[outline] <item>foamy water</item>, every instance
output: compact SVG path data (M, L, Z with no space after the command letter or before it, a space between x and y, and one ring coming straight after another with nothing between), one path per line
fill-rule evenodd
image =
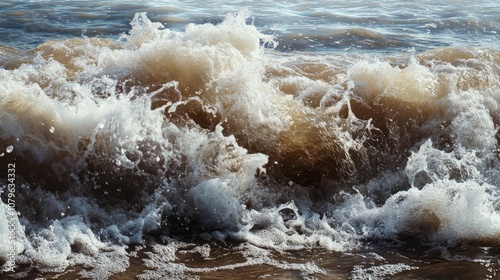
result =
M45 277L105 279L129 277L141 279L245 278L280 279L383 279L394 277L422 279L464 277L493 279L499 276L500 208L500 52L497 45L499 5L488 3L401 3L365 4L354 2L327 3L320 7L305 3L227 3L201 8L198 3L111 4L100 1L88 6L68 0L45 5L41 2L1 4L7 19L0 26L0 65L0 181L2 185L0 218L0 255L4 277Z

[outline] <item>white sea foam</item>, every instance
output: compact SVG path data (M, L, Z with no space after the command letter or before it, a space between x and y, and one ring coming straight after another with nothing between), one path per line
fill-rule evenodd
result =
M264 265L284 270L301 272L305 278L327 273L313 262L294 263L274 258L270 253L316 247L343 253L359 247L366 240L398 240L402 235L437 244L455 244L459 242L498 242L500 235L498 148L500 95L497 65L499 53L494 51L448 49L407 59L403 66L390 61L345 58L341 66L322 55L295 56L266 49L274 38L262 34L248 22L248 12L228 16L221 24L188 25L185 32L174 32L138 13L133 19L131 31L117 40L84 38L45 43L34 50L33 61L12 70L0 69L0 138L3 163L17 157L18 196L26 201L17 204L15 252L18 264L32 263L39 271L61 272L69 267L82 266L81 277L104 279L129 267L128 246L140 244L150 249L143 264L150 269L138 277L142 279L187 279L206 272ZM170 239L174 237L224 241L230 239L242 242L243 261L210 268L190 267L177 259L181 251L199 252L205 260L211 256L209 248ZM414 268L406 265L387 264L373 268L358 267L351 276L362 280L371 273L381 278ZM9 236L8 207L0 204L0 237L4 240ZM5 243L0 244L0 259L7 261L11 250Z
M171 279L199 279L195 274L229 270L234 270L240 268L265 265L281 269L287 271L299 271L304 277L325 274L325 271L313 263L295 263L283 261L279 261L272 258L267 250L249 245L242 245L238 248L242 253L244 261L233 264L217 266L206 268L189 267L181 263L176 263L176 253L181 253L184 248L192 246L192 244L179 243L175 241L167 245L159 245L155 246L153 252L148 253L148 259L144 260L149 270L144 272L143 274L139 275L139 279L155 279L167 276Z
M361 280L371 280L386 279L387 276L395 275L401 272L416 269L419 267L413 267L402 263L400 264L384 264L379 266L375 266L364 268L361 266L355 266L351 274L352 279Z

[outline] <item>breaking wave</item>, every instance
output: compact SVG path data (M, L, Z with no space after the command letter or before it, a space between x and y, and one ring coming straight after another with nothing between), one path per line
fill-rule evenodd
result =
M69 267L82 267L80 277L103 278L127 270L134 248L150 248L145 266L157 270L143 273L141 279L154 279L158 273L177 277L201 271L173 264L175 250L189 248L189 242L244 241L245 260L236 267L263 263L311 274L324 272L314 264L300 265L270 258L262 247L280 251L319 247L343 253L360 247L364 242L388 240L400 243L410 237L424 243L452 245L461 242L473 244L498 244L500 240L500 144L500 52L489 49L465 48L442 48L403 57L368 58L317 53L283 53L274 49L278 43L272 36L261 34L247 19L247 12L230 15L220 24L188 25L185 32L175 32L149 20L144 13L135 14L130 32L117 39L81 38L46 42L28 52L0 46L4 69L0 69L0 156L3 191L0 207L0 240L15 234L15 243L0 243L0 258L8 272L10 255L15 252L17 274L29 269L61 273ZM13 216L8 201L8 164L15 164L15 212ZM380 266L381 274L412 269L412 266ZM233 269L230 264L213 269ZM203 255L203 246L192 249Z

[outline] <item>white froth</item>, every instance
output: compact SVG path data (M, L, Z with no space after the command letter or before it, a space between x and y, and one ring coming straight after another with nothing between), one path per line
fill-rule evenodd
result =
M431 140L428 140L420 146L418 152L412 153L408 160L405 172L409 179L412 185L421 187L427 183L443 179L466 180L472 180L481 181L481 174L478 168L481 164L481 159L479 159L473 151L462 151L459 149L455 152L447 152L434 148Z
M378 100L382 97L388 97L417 105L423 102L431 102L444 95L440 90L440 80L438 76L425 66L421 65L415 60L411 60L407 67L401 68L391 65L387 62L378 61L374 62L362 61L358 62L352 66L349 72L350 78L354 81L356 89L367 95L368 99Z
M247 224L235 237L248 241L257 246L282 251L299 249L303 248L320 247L335 251L345 251L358 245L349 232L345 232L342 228L336 228L331 226L330 221L327 217L320 218L320 215L316 213L305 213L301 215L293 202L276 207L259 211L252 210L245 211L243 221ZM293 215L285 219L279 212L283 210L293 211Z
M488 154L495 149L497 142L495 136L498 131L498 123L494 124L497 117L485 106L487 97L483 97L480 91L470 90L455 95L451 95L451 105L449 110L450 114L454 114L451 124L451 128L454 132L457 141L467 149L472 149L483 154ZM496 100L496 104L500 104L500 100Z
M500 241L498 145L500 98L496 76L488 77L451 65L429 66L412 58L404 68L380 61L357 61L341 75L321 80L288 73L274 79L266 76L268 57L260 43L273 41L248 23L248 12L228 16L221 24L188 25L185 32L174 32L140 14L133 18L131 31L116 42L84 38L39 46L34 62L12 70L0 69L0 140L7 156L24 156L36 166L48 167L60 180L64 174L76 181L90 163L103 168L81 176L101 176L111 179L126 173L154 177L154 186L138 184L129 189L130 196L115 205L105 204L123 191L120 186L101 190L99 185L65 185L57 193L38 188L22 193L35 204L43 207L43 213L32 213L36 220L14 218L16 240L12 245L0 242L0 259L6 261L12 251L29 259L39 271L61 272L72 266L83 266L81 277L104 279L129 267L126 245L147 244L152 238L148 234L161 232L172 224L166 217L175 210L187 231L195 231L196 237L223 240L229 237L244 242L242 262L208 268L196 268L178 262L178 251L195 245L167 239L167 245L153 245L144 262L150 270L140 274L139 279L194 279L198 273L265 265L288 271L300 271L304 277L325 274L315 263L295 263L274 259L271 253L319 247L342 253L359 247L364 239L396 239L402 234L437 243ZM399 172L382 171L377 178L356 187L374 192L384 190L384 201L375 202L369 191L345 190L339 203L324 179L319 186L301 186L284 177L283 183L264 179L269 158L281 152L297 137L297 152L318 146L332 148L337 140L349 163L353 162L349 152L363 149L369 133L376 130L371 119L361 120L352 114L350 101L377 103L383 99L393 100L395 110L402 108L417 116L424 109L430 110L421 133L427 137L416 142ZM205 112L221 115L221 122L207 130L194 122L176 123L167 116L191 101L198 102ZM385 264L377 267L356 267L351 276L355 279L382 278L416 268L401 264ZM0 206L0 240L9 240L9 208L3 202ZM206 260L211 258L210 246L197 246L189 252L197 252ZM275 161L275 165L299 165L310 155L305 151L305 156L293 158L296 162ZM151 109L153 99L159 96L167 101L157 109ZM474 85L474 79L488 80L487 90ZM289 95L280 91L279 84L295 88ZM345 105L349 112L344 120L339 113ZM446 137L446 149L439 148L441 136ZM319 150L320 156L337 150ZM304 131L324 132L306 136ZM249 153L253 149L270 153ZM104 196L85 196L95 192Z
M387 279L388 276L392 276L402 272L411 270L418 269L418 267L414 267L401 263L399 264L384 264L382 265L369 267L355 266L351 274L352 279L357 280L376 280Z
M251 245L240 245L239 247L245 260L237 263L206 268L190 267L185 264L176 262L176 253L183 253L179 250L194 245L173 241L167 245L158 245L154 246L154 252L147 252L148 258L144 260L146 265L150 269L139 275L139 279L154 279L167 277L170 279L199 279L199 277L195 274L213 272L224 270L233 270L244 267L265 265L270 266L287 271L298 271L305 277L314 277L314 275L322 275L327 273L312 262L302 263L296 263L272 259L268 251Z
M465 240L498 240L500 236L500 214L497 210L498 198L492 191L495 187L487 184L480 184L470 181L461 183L451 180L441 180L425 185L422 189L412 188L406 191L401 191L389 198L382 207L376 207L368 203L359 195L352 197L344 206L349 215L348 219L367 237L371 237L392 239L399 234L407 234L416 237L420 236L434 242L443 242L451 244Z

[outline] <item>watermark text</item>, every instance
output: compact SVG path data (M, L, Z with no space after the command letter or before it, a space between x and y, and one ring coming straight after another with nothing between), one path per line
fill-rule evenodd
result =
M16 167L15 163L9 163L7 166L7 210L8 236L8 246L9 250L7 256L7 261L4 267L4 271L9 271L14 272L15 265L16 261L16 230L17 224L16 199Z

